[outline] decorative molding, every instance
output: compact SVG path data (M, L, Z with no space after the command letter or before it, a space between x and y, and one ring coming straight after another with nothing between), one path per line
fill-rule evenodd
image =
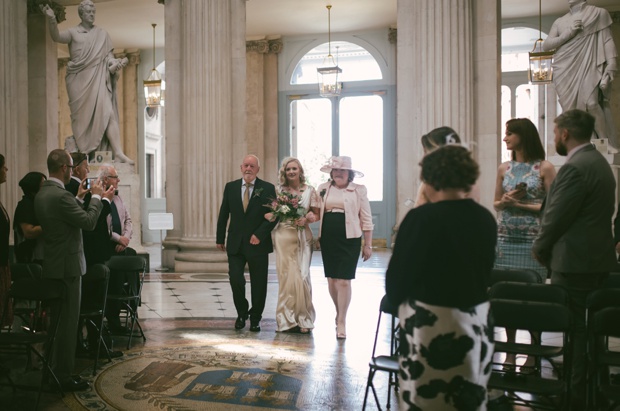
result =
M269 52L269 44L268 40L262 39L264 40L246 41L246 52L257 52L261 54L265 54Z
M256 52L262 54L269 54L267 53L277 54L281 52L283 47L282 39L277 39L273 40L261 39L263 40L246 41L246 52Z
M390 44L396 44L397 42L397 29L395 28L389 28L388 31L388 40Z
M139 50L135 50L137 51L127 51L124 55L128 58L130 66L131 65L137 65L141 63L141 54Z
M610 12L610 14L614 23L620 24L620 11L615 11L617 12Z
M49 0L27 0L27 8L28 14L35 14L44 15L40 8L41 5L49 5L55 13L57 23L60 23L66 20L65 7Z
M283 48L283 43L281 39L277 39L273 40L269 40L269 43L270 53L277 54L281 53L281 52Z

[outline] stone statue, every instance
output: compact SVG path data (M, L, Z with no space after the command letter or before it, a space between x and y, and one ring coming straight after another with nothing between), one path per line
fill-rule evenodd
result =
M568 0L570 12L555 21L542 47L546 51L555 50L553 65L553 81L563 110L578 109L585 110L596 118L595 129L598 138L607 138L611 146L617 149L620 148L609 103L611 85L617 70L617 51L612 36L611 29L612 19L608 11L602 8L586 4L585 0Z
M128 64L128 58L118 59L114 57L111 39L106 31L94 25L95 13L95 4L90 0L84 0L79 4L78 13L82 23L59 33L54 12L48 5L40 7L49 20L49 29L52 39L56 42L68 44L70 56L70 60L67 65L66 81L71 117L72 131L79 151L90 154L95 151L109 151L110 146L116 159L122 162L133 163L123 152L121 145L119 120L116 96L116 85L120 70Z

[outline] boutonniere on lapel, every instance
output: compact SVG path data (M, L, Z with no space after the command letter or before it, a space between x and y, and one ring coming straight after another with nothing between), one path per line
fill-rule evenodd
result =
M261 188L258 188L253 191L253 193L252 197L260 197L263 190L262 186Z
M324 190L321 190L319 194L322 199L323 199L326 193L326 189L322 189Z

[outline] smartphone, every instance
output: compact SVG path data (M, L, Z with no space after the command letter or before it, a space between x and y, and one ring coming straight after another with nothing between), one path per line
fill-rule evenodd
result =
M523 182L521 182L517 184L516 187L517 190L525 190L527 187L527 183Z
M97 178L87 178L86 181L86 188L90 190L93 182L97 180Z

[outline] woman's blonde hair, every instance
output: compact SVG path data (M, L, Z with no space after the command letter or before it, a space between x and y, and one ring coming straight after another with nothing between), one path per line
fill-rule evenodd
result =
M279 186L287 186L286 168L289 163L294 161L298 164L300 172L299 176L300 182L302 185L306 183L305 173L303 167L298 159L294 157L287 157L282 160L281 166L279 170Z

